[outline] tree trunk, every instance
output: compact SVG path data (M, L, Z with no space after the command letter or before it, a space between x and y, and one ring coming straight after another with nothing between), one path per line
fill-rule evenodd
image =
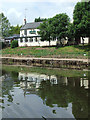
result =
M89 36L88 44L90 44L90 38Z
M84 37L82 37L83 43L83 47L84 45Z
M75 37L75 45L78 45L80 42L80 37Z
M49 48L50 46L50 39L49 41Z

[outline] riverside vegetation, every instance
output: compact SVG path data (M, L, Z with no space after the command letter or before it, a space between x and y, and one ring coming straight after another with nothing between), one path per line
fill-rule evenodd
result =
M85 46L79 45L73 45L71 46L67 46L58 48L54 47L19 47L13 48L13 49L9 47L1 50L0 53L1 54L3 55L1 56L9 56L9 57L13 56L17 56L21 57L19 56L26 57L49 57L54 58L52 57L57 58L75 58L88 59L90 55L89 53L90 51L90 45L83 45Z

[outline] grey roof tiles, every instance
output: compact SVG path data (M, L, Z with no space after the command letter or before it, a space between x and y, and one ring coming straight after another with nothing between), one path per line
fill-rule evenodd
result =
M38 27L39 27L39 25L43 22L34 22L30 23L27 23L21 27L21 30L28 29L34 29Z

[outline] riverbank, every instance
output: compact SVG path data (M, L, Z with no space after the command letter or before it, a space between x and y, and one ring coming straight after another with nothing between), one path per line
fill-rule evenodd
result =
M85 77L89 75L90 71L84 70L76 70L64 69L60 68L62 69L57 68L53 68L49 67L51 68L36 67L23 65L16 65L18 66L14 65L2 65L2 69L5 70L7 70L9 73L13 71L25 73L27 74L28 72L32 73L43 74L51 75L55 74L56 76L60 75L66 77L66 76L71 77L76 77L74 76L78 77L81 77L83 74L83 77Z
M84 45L86 46L78 45L71 45L73 46L58 47L60 48L54 47L21 47L13 48L13 49L9 47L4 49L1 51L0 51L3 57L31 57L46 58L69 58L84 59L88 59L90 54L89 55L90 49L89 50L90 46L90 45Z
M34 58L26 57L1 57L2 64L13 65L25 65L30 66L45 67L60 68L75 69L88 69L89 67L90 61L89 63L88 59L72 59L60 58L62 59L58 58L36 58L32 57Z

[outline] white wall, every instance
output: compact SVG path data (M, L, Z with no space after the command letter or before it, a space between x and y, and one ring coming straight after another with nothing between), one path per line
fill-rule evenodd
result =
M89 42L89 38L87 37L84 38L84 43L88 44ZM83 42L82 37L80 39L81 41L81 45Z
M23 46L49 46L49 41L43 41L39 40L41 39L41 37L37 37L37 42L35 41L35 37L33 37L33 41L31 42L30 43L30 38L26 39L29 41L25 42L25 38L21 39L24 41L22 42L21 43L20 39L18 39L18 43L20 47ZM51 47L52 45L56 45L57 43L57 41L51 41L50 43Z
M20 30L20 37L22 37L25 36L23 37L28 36L38 36L39 35L38 32L39 31L41 30L37 29L27 29L27 35L24 34L24 30ZM30 31L36 31L36 34L30 34Z

